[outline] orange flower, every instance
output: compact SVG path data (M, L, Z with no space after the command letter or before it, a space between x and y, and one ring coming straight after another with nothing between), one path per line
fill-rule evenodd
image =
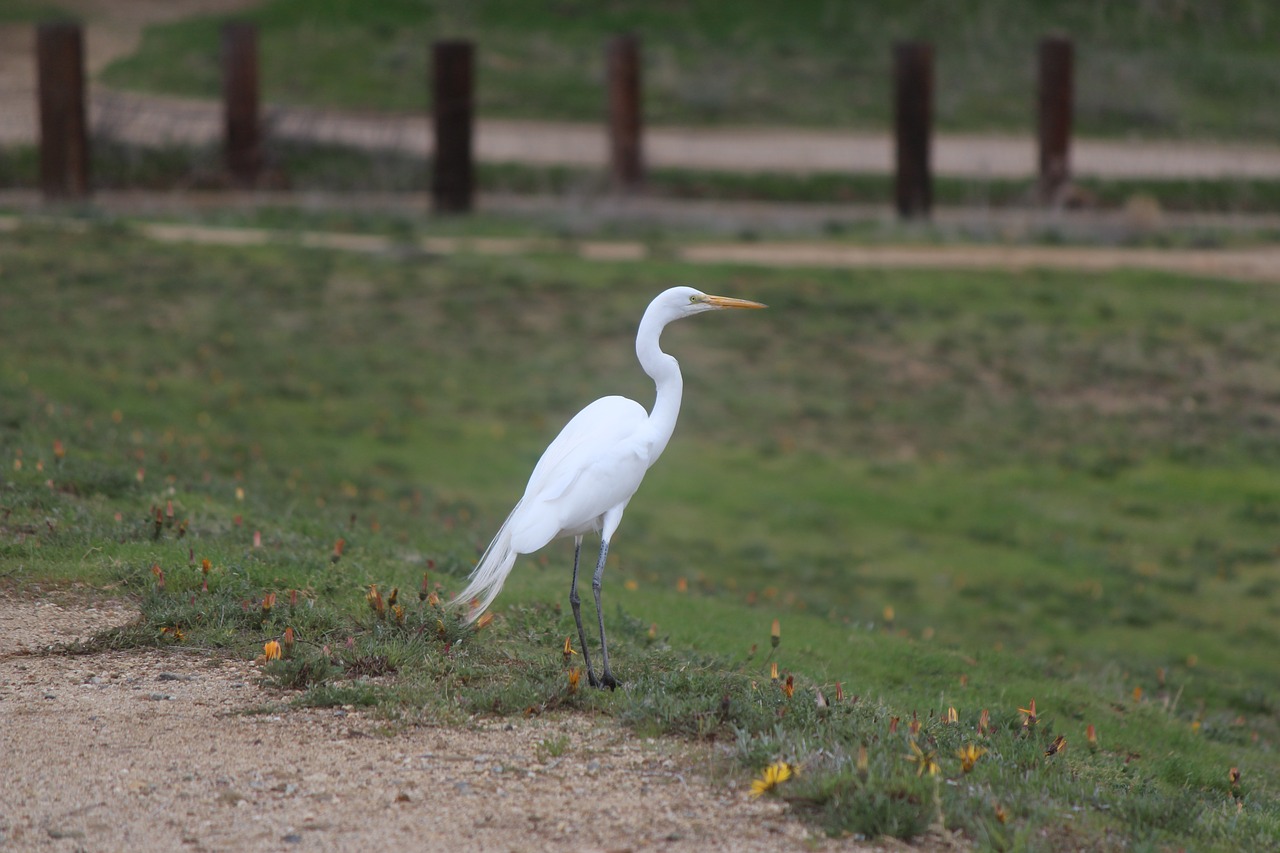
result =
M1058 735L1056 738L1045 751L1045 755L1048 757L1052 756L1062 751L1066 748L1066 738L1062 735Z
M577 692L581 677L581 670L575 667L569 670L568 675L568 685L570 694Z
M945 718L945 723L949 725L958 723L958 714L956 708L953 706L948 708L947 714Z
M978 730L979 736L987 737L991 733L989 712L987 709L983 709L980 715Z
M1093 724L1088 724L1086 730L1086 740L1091 748L1097 747L1098 743L1097 735L1095 727Z
M481 630L489 626L493 621L494 617L492 612L487 612L480 617L476 622L477 630Z
M345 546L345 539L339 538L335 543L330 559L335 563L341 559Z
M1024 709L1019 707L1018 711L1024 715L1022 725L1024 729L1034 726L1038 721L1035 698L1030 701L1029 708Z
M794 687L793 676L789 674L782 685L782 689L788 699L791 699L794 693Z
M571 646L571 638L567 635L563 646L563 659L566 664L570 661L571 657L578 654Z
M293 627L287 627L284 632L281 645L283 656L291 659L295 644L295 633Z
M279 660L282 656L282 648L280 643L274 640L271 640L264 644L264 657L266 661Z
M265 594L262 600L261 607L265 615L274 607L276 600L276 594L273 592Z
M777 648L780 643L780 619L774 619L771 626L771 644L773 648Z
M776 661L771 663L771 680L775 682L779 680L778 665Z

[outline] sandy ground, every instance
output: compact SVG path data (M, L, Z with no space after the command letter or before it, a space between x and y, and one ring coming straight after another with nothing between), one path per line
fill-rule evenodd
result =
M752 800L741 787L710 778L714 755L681 741L637 739L608 720L585 716L477 721L462 728L388 728L384 721L353 709L288 709L289 696L260 686L255 664L179 649L69 656L41 651L134 617L130 607L61 591L56 598L0 595L0 849L73 851L228 850L369 850L373 849L746 851L868 849L853 842L814 838L776 799ZM565 753L555 758L539 746L562 736L569 740Z

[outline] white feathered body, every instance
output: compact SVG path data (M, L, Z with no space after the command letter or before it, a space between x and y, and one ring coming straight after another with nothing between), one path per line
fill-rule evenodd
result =
M478 616L498 594L518 555L535 552L556 538L603 531L610 537L626 506L643 479L644 474L665 448L665 438L653 434L646 409L637 402L618 395L595 400L571 419L544 452L531 475L523 495L477 565L466 589L456 599L463 602L479 600L471 615Z

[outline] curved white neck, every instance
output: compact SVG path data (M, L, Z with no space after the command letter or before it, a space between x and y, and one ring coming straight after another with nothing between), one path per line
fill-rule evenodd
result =
M660 336L667 323L647 311L642 320L638 331L636 343L636 353L643 370L654 380L656 393L655 401L648 420L652 443L651 465L664 450L674 430L682 399L683 381L677 360L660 349Z

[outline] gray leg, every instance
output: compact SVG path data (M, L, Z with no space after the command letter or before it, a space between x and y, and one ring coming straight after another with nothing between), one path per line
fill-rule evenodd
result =
M571 589L569 598L577 629L579 635L581 652L588 676L589 684L593 686L599 686L590 662L580 611L580 598L577 591L577 584L580 552L582 537L578 535L575 539L575 547Z
M598 563L593 578L592 584L597 612L603 663L602 675L598 686L607 687L612 690L619 685L611 672L605 634L603 616L601 605L601 598L602 578L608 551L609 544L607 540L602 540Z

